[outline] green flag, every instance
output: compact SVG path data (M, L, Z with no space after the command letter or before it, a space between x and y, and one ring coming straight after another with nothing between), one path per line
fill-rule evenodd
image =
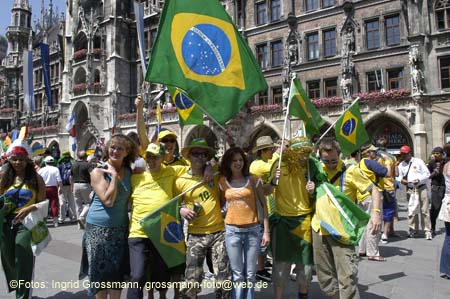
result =
M1 147L2 153L6 153L8 148L8 147L2 139L1 143Z
M179 197L175 197L161 207L145 217L140 222L146 234L152 242L165 262L168 268L170 268L185 263L186 248L183 233L179 212L178 201Z
M316 201L315 217L319 220L322 234L328 234L337 241L343 244L350 245L357 245L363 234L370 217L365 211L364 211L343 193L339 191L336 187L329 183L321 183L316 189L317 194Z
M182 89L207 115L222 125L236 115L245 103L257 93L267 89L267 84L256 61L252 52L239 33L228 14L218 0L166 0L161 14L158 32L152 52L145 79L151 82L156 82Z
M308 134L316 134L320 133L320 128L324 123L324 121L316 109L304 90L299 80L294 77L291 82L289 97L290 101L289 112L290 115L297 117L304 121L306 130Z
M344 155L349 155L360 148L363 144L370 140L367 132L364 126L361 116L358 102L356 102L348 108L338 120L335 127L335 132L336 138L341 147L341 150Z
M171 95L171 97L177 109L179 116L180 126L188 125L203 124L203 113L192 100L183 93L180 89L171 87L169 85L168 89Z

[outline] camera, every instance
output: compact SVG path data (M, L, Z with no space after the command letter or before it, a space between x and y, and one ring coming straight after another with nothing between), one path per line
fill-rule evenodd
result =
M1 195L0 198L0 210L4 212L5 216L6 215L13 211L16 207L16 205L10 198L3 195Z

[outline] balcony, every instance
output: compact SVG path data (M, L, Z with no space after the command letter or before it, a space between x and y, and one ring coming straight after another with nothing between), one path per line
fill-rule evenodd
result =
M87 49L81 49L76 51L75 51L73 55L73 58L75 62L77 62L85 60L87 55Z

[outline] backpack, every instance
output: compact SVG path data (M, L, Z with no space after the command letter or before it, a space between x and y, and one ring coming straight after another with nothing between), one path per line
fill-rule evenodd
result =
M60 168L60 172L63 185L70 185L71 170L72 164L69 162L65 162L67 163L61 163Z

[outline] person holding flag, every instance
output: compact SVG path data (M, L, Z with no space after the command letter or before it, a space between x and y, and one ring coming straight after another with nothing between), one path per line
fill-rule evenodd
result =
M128 199L131 194L131 170L130 166L137 154L137 145L127 136L117 133L106 144L104 150L104 166L95 168L90 174L90 179L94 193L93 199L87 215L85 230L82 242L83 255L80 268L79 279L88 276L90 283L88 294L97 298L105 298L120 299L121 289L110 289L105 287L108 282L124 282L129 272L127 239L128 229Z
M0 194L2 194L0 202L3 206L0 209L0 251L2 267L8 284L8 288L9 292L16 292L16 298L30 298L34 267L34 259L31 244L32 233L20 222L30 213L37 210L36 204L45 200L45 195L46 191L45 184L41 176L37 173L31 160L32 156L31 149L26 141L17 139L9 147L7 153L7 161L2 169L2 176L0 182ZM13 206L4 201L9 198L16 202ZM21 281L24 283L15 287L13 282Z
M314 259L319 283L322 291L331 298L352 299L360 298L357 284L358 262L354 245L364 232L363 228L359 230L354 243L344 241L346 233L343 229L342 223L335 227L329 227L323 223L332 223L331 219L323 219L319 216L324 214L328 217L342 219L340 212L334 213L338 208L328 200L322 205L323 200L318 194L316 200L316 210L311 223L312 228ZM356 216L358 211L360 216L364 216L365 212L356 205L358 193L365 194L371 194L373 203L370 221L373 225L372 233L376 233L380 230L381 222L380 208L381 202L379 191L367 177L363 175L357 166L353 165L347 168L340 156L340 147L336 140L325 139L319 145L319 153L323 168L329 182L348 197L348 201L342 201L355 211L352 215Z
M205 183L203 179L203 174L209 160L213 158L215 150L209 146L204 138L197 138L192 140L190 144L182 149L181 153L183 157L187 158L191 165L189 171L176 180L176 189L180 194L198 184L201 184L190 192L185 193L182 197L183 206L180 210L181 216L189 222L188 228L186 266L185 276L186 278L186 287L180 290L184 298L197 298L197 294L202 290L196 286L202 282L203 264L208 250L211 249L214 268L215 280L218 286L222 286L223 282L231 279L228 257L226 253L224 223L221 212L221 207L219 187L219 177L217 176L209 183ZM228 298L229 294L229 290L222 287L216 288L216 298Z
M281 168L276 167L280 164L275 162L268 180L275 186L275 206L274 213L270 216L271 248L274 262L272 274L276 299L282 299L285 285L290 275L291 264L296 264L296 280L298 288L298 295L300 299L307 299L308 291L312 276L312 269L313 259L311 229L311 220L314 209L315 189L316 184L326 180L318 161L310 157L313 150L313 145L305 135L290 139L288 148L283 152L281 160Z

